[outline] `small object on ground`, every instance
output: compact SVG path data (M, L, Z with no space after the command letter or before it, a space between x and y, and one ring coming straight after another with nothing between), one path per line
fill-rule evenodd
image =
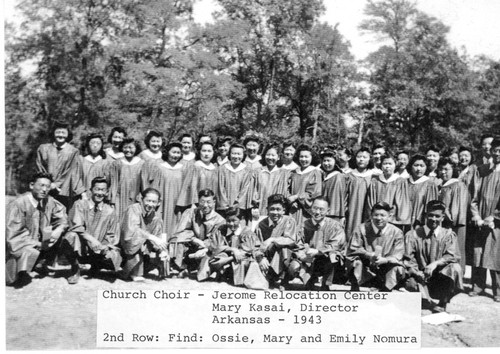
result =
M459 315L454 314L450 314L446 312L439 312L441 313L436 313L422 317L422 322L425 323L434 325L438 325L447 323L452 322L461 322L465 320L465 318Z

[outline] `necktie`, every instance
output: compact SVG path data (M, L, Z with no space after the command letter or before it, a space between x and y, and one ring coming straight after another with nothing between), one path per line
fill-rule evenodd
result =
M431 231L429 234L430 247L429 254L429 258L431 263L435 261L436 260L437 252L437 246L438 246L436 237L435 236L434 231Z
M37 205L38 217L38 233L39 241L42 241L43 239L43 227L44 209L42 203L42 201L39 201Z
M93 216L93 218L90 225L89 232L90 234L96 238L99 238L99 234L98 236L96 233L101 217L102 214L98 206L98 204L95 204L93 211L94 211Z

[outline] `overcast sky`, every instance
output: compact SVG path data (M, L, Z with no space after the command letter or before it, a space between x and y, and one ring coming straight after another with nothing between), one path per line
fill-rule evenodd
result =
M450 27L449 40L453 47L459 48L464 47L469 55L475 55L484 54L496 60L500 60L500 0L417 0L417 8L439 19ZM324 0L327 10L322 19L333 25L339 23L339 30L351 43L351 49L357 59L362 59L370 52L376 49L378 45L370 36L362 35L357 28L363 17L363 8L368 0ZM214 0L198 0L195 9L195 19L199 22L209 21L214 8ZM5 14L7 18L11 17L13 12L13 5L17 0L4 0Z
M475 55L484 54L496 60L500 60L500 0L417 0L417 8L439 19L450 27L449 40L452 45L457 48L464 47L469 55ZM327 10L322 20L334 25L339 22L338 30L351 42L351 50L357 59L362 59L370 52L375 50L379 45L370 36L362 35L357 28L359 24L363 19L363 9L368 0L324 0ZM209 21L214 7L214 0L201 0L195 8L195 19L201 22Z

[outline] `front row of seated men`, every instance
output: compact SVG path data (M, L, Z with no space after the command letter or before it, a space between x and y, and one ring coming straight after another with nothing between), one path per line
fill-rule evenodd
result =
M225 219L215 212L215 196L211 190L200 190L198 206L185 210L176 232L168 239L162 232L162 219L157 211L162 197L157 190L150 188L143 191L141 200L127 209L124 219L119 223L113 208L105 202L109 186L105 178L95 178L92 182L90 199L77 201L67 216L64 206L48 195L52 177L46 174L35 174L30 184L30 190L9 205L7 216L7 249L6 284L20 287L29 283L34 271L43 276L57 256L62 254L71 265L70 284L78 283L81 263L91 264L89 276L95 275L101 268L117 272L123 279L142 280L144 275L156 267L160 277L166 277L171 270L183 274L195 273L199 281L214 277L256 289L268 288L270 284L284 287L296 278L301 280L306 289L314 289L319 280L322 291L334 283L341 284L349 281L352 290L359 290L361 285L375 287L387 292L402 287L410 291L420 291L435 311L442 311L453 295L463 288L456 236L452 231L441 227L445 214L445 205L438 201L428 202L426 226L416 228L404 235L400 229L389 223L392 207L385 203L377 203L372 208L370 221L363 224L347 240L342 225L328 217L328 202L321 197L315 199L310 210L311 218L306 220L302 228L298 228L293 218L285 214L287 205L286 198L278 193L268 198L268 217L261 221L254 232L242 223L243 218L238 208L232 207L227 210ZM438 304L432 303L432 298L440 300Z

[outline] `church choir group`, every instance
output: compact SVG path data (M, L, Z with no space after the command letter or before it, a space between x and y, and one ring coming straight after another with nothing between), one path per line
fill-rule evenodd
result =
M466 264L472 267L470 296L485 295L487 270L491 275L494 301L500 302L500 140L488 135L481 137L482 150L477 157L468 146L443 152L433 145L423 154L411 155L403 150L393 155L382 144L370 149L362 147L354 153L346 145L326 146L318 153L310 146L272 143L263 148L261 136L247 134L242 144L231 138L218 138L215 145L209 135L202 135L195 144L190 134L183 134L178 141L166 144L161 133L150 130L145 139L145 149L121 127L113 128L107 140L109 147L104 150L105 140L99 133L87 136L82 156L71 143L72 134L67 125L55 124L52 143L40 145L37 152L37 170L30 182L30 189L7 207L6 232L7 253L6 284L21 287L27 285L34 276L46 276L54 263L66 260L71 266L70 285L78 282L83 264L90 264L89 277L97 276L104 269L125 280L143 281L145 276L162 278L190 276L199 280L214 279L253 289L281 288L289 289L294 285L310 290L330 290L337 284L349 284L352 291L359 291L361 286L382 291L420 291L424 304L436 312L444 311L452 296L463 290L463 276Z

